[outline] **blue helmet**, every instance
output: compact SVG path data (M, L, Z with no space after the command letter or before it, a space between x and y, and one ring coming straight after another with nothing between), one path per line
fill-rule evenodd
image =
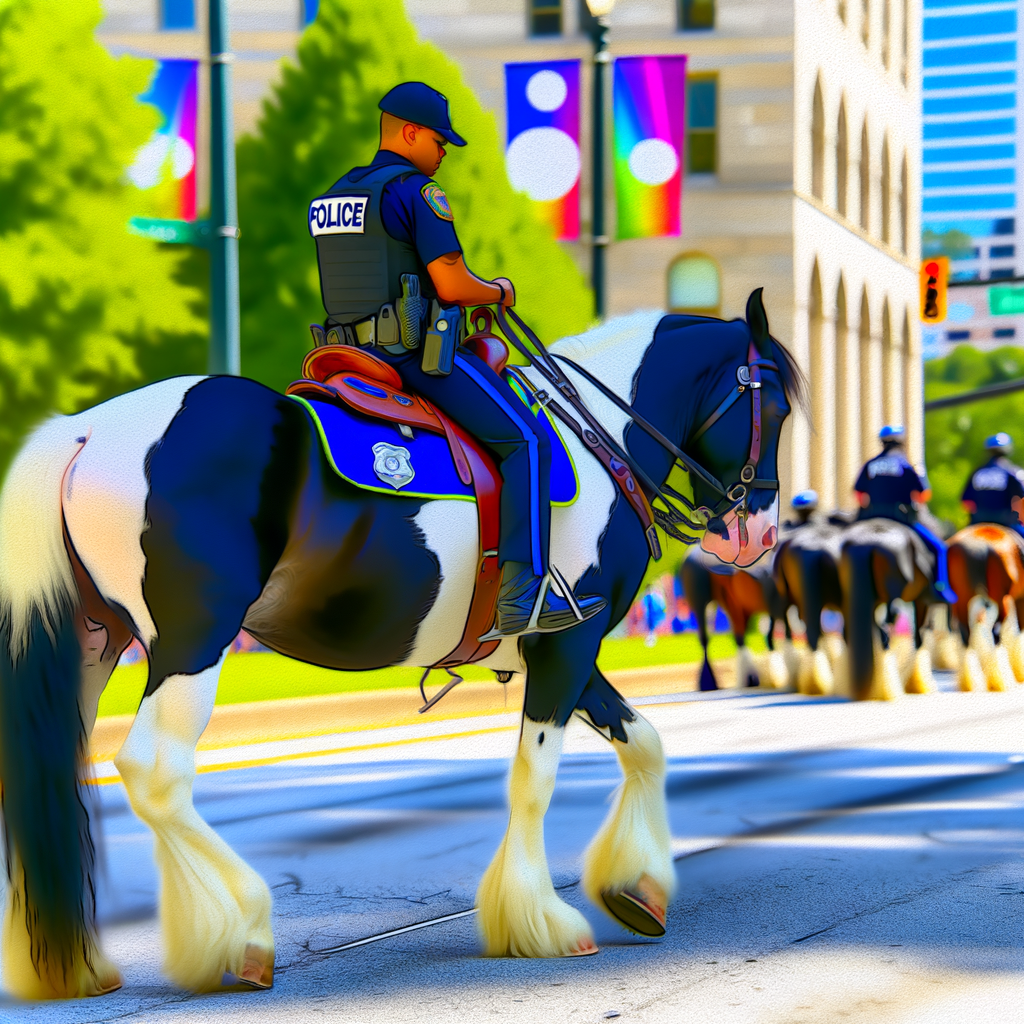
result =
M1005 432L999 432L985 439L984 446L986 450L993 450L1008 449L1012 447L1013 443L1011 436Z
M887 441L903 441L905 438L905 428L901 425L884 425L879 432L879 439L884 442Z
M795 494L791 500L791 504L794 509L807 509L813 511L818 507L818 495L816 491L812 489L807 489Z

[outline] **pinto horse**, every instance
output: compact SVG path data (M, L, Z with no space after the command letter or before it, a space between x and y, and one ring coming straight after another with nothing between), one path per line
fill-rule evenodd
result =
M471 502L384 495L356 488L333 472L308 413L300 404L251 380L229 377L166 379L72 416L52 418L29 437L9 470L0 498L0 765L9 880L3 937L5 986L23 998L96 995L120 986L119 972L101 951L95 927L93 847L83 781L98 700L121 653L137 637L149 657L146 692L116 763L134 810L154 831L166 973L177 985L194 990L215 990L226 973L257 988L273 983L273 943L269 887L199 816L192 803L195 746L212 713L220 668L240 627L283 654L339 670L434 664L461 641L479 562L477 516ZM585 857L584 889L598 905L635 932L661 935L675 880L664 791L665 760L658 735L595 667L602 638L625 615L649 563L644 529L603 468L574 435L567 438L581 484L578 501L552 513L551 558L571 585L608 600L603 613L565 632L504 640L484 666L527 676L522 728L510 775L510 815L505 836L478 889L479 926L487 955L558 956L596 952L590 926L553 890L542 831L568 720L576 710L612 743L625 777L615 803ZM602 382L725 487L744 518L693 472L693 498L713 525L702 543L728 562L752 564L775 542L778 516L777 457L780 430L802 376L786 350L770 336L758 289L748 305L747 321L643 313L621 318L552 346ZM675 457L574 369L567 373L593 413L653 481L667 480ZM750 389L751 353L760 359L763 386Z

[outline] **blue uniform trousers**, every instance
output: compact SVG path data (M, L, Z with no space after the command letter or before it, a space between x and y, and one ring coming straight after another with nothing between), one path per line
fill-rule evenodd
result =
M503 482L500 507L499 562L514 561L531 565L538 576L547 572L550 523L550 442L545 429L506 382L479 358L463 350L456 353L453 371L449 376L434 376L423 373L420 366L421 354L418 350L395 356L377 348L373 353L397 369L410 390L420 393L497 455Z

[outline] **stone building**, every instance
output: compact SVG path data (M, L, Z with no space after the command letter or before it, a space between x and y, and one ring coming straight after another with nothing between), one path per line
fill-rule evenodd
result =
M610 54L688 54L688 165L684 186L681 237L612 241L608 254L608 313L655 306L740 317L750 290L762 285L774 333L795 351L811 382L812 422L793 416L784 433L780 468L784 498L806 486L818 489L823 507L852 504L851 486L860 462L875 451L877 430L886 422L905 422L914 462L924 457L918 281L921 167L920 0L618 0L610 18ZM585 61L581 110L588 112L592 47L584 31L589 13L581 0L405 0L419 31L457 60L482 101L504 120L503 66L506 62L579 57ZM230 0L236 75L236 129L254 125L260 98L315 7L310 0ZM190 6L187 0L105 0L108 16L100 32L111 48L161 55L202 55L201 32L193 29L161 29L168 11ZM569 244L584 269L589 266L589 116L582 123L581 241ZM614 211L609 198L609 233L614 240Z

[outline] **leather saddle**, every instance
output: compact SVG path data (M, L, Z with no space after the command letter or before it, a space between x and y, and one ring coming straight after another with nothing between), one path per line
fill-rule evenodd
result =
M466 626L459 646L431 667L448 668L481 660L497 649L498 641L481 642L476 638L488 631L493 621L500 574L497 552L502 479L493 457L481 444L422 396L406 390L399 372L367 349L343 344L329 344L316 346L303 360L302 377L287 387L286 395L343 405L365 416L396 424L407 439L419 429L445 436L460 480L474 488L477 500L480 547L479 568ZM470 318L477 330L463 342L463 347L488 363L499 375L504 373L509 351L504 342L491 333L493 321L491 311L479 308Z

